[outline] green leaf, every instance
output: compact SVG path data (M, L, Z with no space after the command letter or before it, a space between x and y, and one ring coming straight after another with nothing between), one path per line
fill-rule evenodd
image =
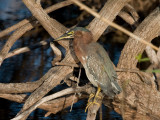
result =
M151 60L148 58L143 58L138 61L140 62L146 62Z
M138 61L139 62L146 62L151 60L148 58L142 58L142 54L138 54L140 55L136 56L136 58Z
M160 69L156 69L152 70L145 70L145 72L152 73L160 73Z
M139 63L139 61L142 57L142 54L138 54L140 55L136 56L136 58L138 61Z
M151 71L154 73L160 73L160 69L156 69Z

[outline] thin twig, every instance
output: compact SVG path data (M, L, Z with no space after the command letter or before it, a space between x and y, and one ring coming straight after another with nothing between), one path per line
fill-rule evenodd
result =
M31 51L33 49L34 49L38 48L38 46L43 46L48 44L49 43L45 40L41 41L40 42L35 44L28 47L24 47L16 49L10 52L6 55L5 59L19 54Z
M81 74L81 68L80 66L79 73L77 81L77 87L79 87L79 82ZM70 111L71 113L72 109L74 102L75 97L74 96L71 107ZM76 96L76 93L73 95Z

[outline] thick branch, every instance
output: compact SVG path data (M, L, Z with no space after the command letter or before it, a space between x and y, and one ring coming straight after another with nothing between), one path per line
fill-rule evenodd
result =
M89 86L87 84L86 86L74 88L68 88L59 92L56 93L43 98L36 103L28 109L23 112L11 120L18 120L26 116L27 115L28 115L40 105L45 102L58 98L62 96L71 94L72 93L79 93L83 91L89 91L87 90Z
M119 73L119 79L121 83L121 85L123 89L123 93L121 93L118 97L119 101L121 101L121 103L116 103L119 104L119 107L115 107L115 110L121 114L123 114L124 119L160 119L159 109L160 103L157 101L160 101L160 95L158 90L157 90L154 77L147 78L150 82L151 80L152 85L146 84L137 74L133 73ZM157 8L141 23L135 31L134 34L148 41L149 42L160 34L160 13L159 8ZM118 64L118 68L136 69L137 61L136 57L138 54L142 54L142 53L146 47L147 46L143 44L130 38L126 44L123 50Z
M98 13L105 18L110 21L113 21L117 15L118 15L121 10L127 3L128 2L130 1L128 0L108 0L105 4L101 11ZM97 41L102 34L106 29L108 26L108 24L107 24L99 19L100 18L95 18L88 26L88 29L93 32L92 33L94 36L94 40Z
M134 34L149 42L151 42L151 40L158 36L160 32L160 12L158 7L157 9L153 10L155 11L151 13L138 27L135 31ZM120 58L118 66L118 68L129 68L127 69L132 68L133 70L136 66L138 61L136 58L136 56L137 56L143 52L146 47L146 45L139 42L140 41L135 40L132 38L130 38L127 43L126 43L121 55ZM128 62L129 61L131 62Z
M0 93L6 93L4 94L11 93L21 93L32 92L41 85L43 81L42 82L42 78L41 80L33 82L19 83L0 83Z

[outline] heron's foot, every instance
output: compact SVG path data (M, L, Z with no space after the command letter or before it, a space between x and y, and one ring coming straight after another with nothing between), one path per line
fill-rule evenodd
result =
M92 98L94 98L95 95L92 93L91 93L88 100L88 104L90 102Z
M90 96L88 100L87 107L86 105L85 112L86 112L89 107L94 104L96 104L100 106L101 105L97 102L97 98L100 99L103 97L97 95L91 94L90 95ZM93 98L94 98L92 102L91 99Z

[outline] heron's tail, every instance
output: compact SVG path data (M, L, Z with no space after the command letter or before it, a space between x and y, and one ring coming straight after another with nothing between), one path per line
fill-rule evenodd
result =
M101 88L106 95L110 98L112 98L117 94L119 94L122 90L119 85L117 81L115 79L114 81L110 81L110 84L107 84L107 87L104 88L102 85Z

